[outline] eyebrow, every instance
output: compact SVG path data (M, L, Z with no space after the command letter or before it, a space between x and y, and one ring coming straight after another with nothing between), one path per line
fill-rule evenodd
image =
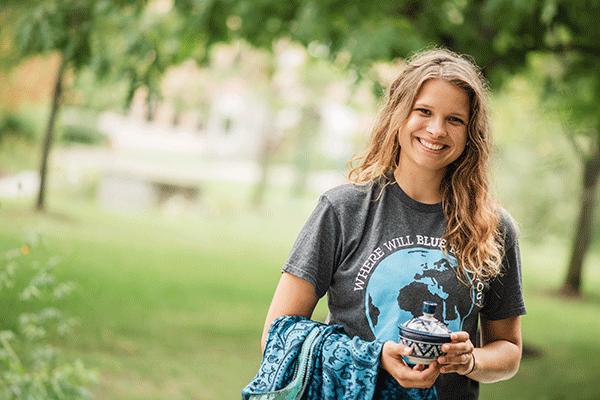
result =
M430 109L435 109L435 107L433 107L426 103L417 101L418 102L415 102L413 107L422 107ZM450 112L449 115L465 119L465 121L469 117L461 112Z

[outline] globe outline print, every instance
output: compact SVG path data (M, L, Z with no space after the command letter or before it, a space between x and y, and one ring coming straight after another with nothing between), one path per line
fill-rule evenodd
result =
M447 309L447 305L455 302L447 301L453 292L449 293L444 280L455 282L455 269L457 262L455 258L446 254L440 249L418 247L399 249L382 259L369 278L366 289L365 300L366 317L373 334L377 339L398 341L399 335L398 326L414 317L420 316L423 301L437 302L441 317L451 330L456 331L461 330L463 320L471 313L473 309L460 311L456 309Z

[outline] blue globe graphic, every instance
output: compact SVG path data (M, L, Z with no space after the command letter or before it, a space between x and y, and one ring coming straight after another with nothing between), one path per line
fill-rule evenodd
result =
M437 303L436 317L444 321L452 331L460 330L463 320L472 310L447 309L446 302L450 296L447 286L451 283L456 285L455 272L456 260L439 249L413 248L408 248L396 251L382 260L369 278L365 299L368 322L375 337L381 340L389 340L398 341L399 335L398 326L414 317L420 316L423 301L431 301ZM447 304L457 304L449 300Z

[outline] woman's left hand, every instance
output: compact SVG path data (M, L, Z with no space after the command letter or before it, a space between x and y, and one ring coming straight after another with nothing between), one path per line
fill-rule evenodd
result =
M450 373L454 372L463 375L470 373L473 369L475 360L473 356L474 345L473 345L467 332L462 331L460 332L452 332L451 337L452 343L447 343L442 345L442 351L446 353L446 354L438 358L438 363L442 366L440 370L441 373Z

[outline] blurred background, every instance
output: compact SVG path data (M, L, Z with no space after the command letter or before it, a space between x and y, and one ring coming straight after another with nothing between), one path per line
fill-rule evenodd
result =
M600 399L600 222L597 203L600 168L600 7L595 1L538 0L310 1L244 0L2 0L0 14L0 399L232 399L252 379L261 361L259 341L266 312L288 252L320 193L346 180L348 159L363 146L384 92L411 52L439 45L472 55L490 81L494 148L491 174L495 196L520 224L527 316L522 319L525 348L519 374L510 381L482 386L482 399ZM322 320L328 311L321 301L313 318Z

